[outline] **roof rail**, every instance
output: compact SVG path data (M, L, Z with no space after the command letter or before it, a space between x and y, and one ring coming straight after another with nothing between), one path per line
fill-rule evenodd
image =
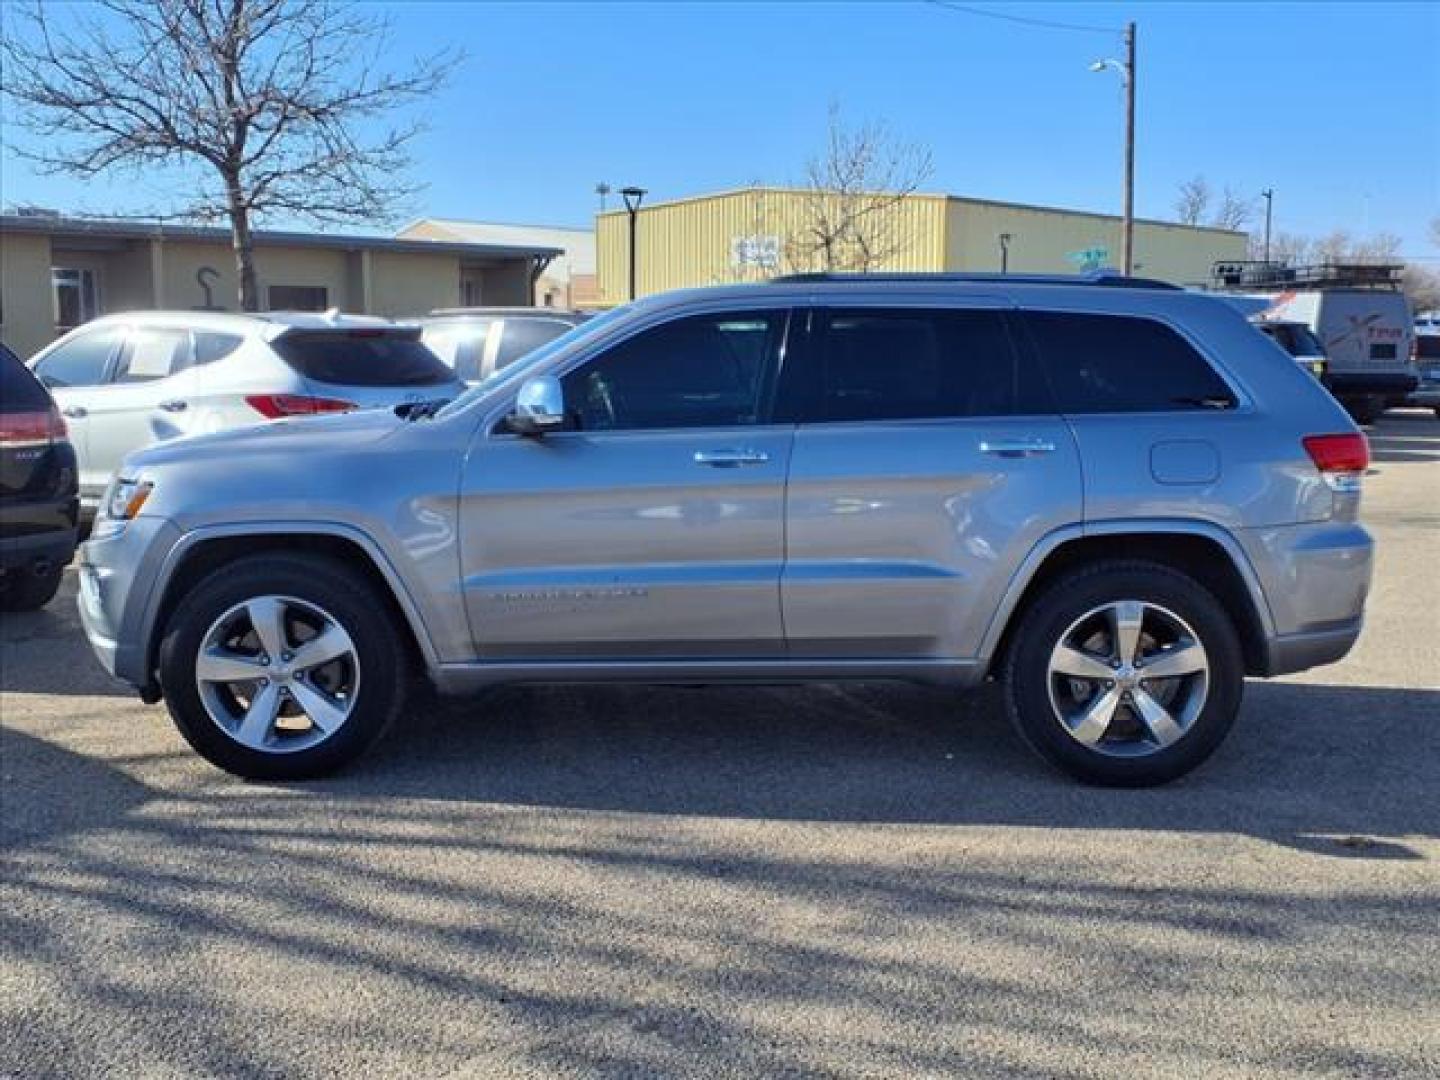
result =
M1180 290L1179 286L1161 280L1123 275L1113 270L1101 270L1075 275L1053 274L970 272L807 272L782 275L769 279L771 284L799 284L816 283L861 284L890 282L901 283L987 283L1033 285L1082 285L1171 290Z

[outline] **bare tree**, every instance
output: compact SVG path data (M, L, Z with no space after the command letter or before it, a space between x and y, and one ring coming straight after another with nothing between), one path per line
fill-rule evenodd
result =
M1242 197L1227 185L1220 202L1211 220L1211 224L1218 228L1233 230L1242 230L1249 224L1254 215L1253 201Z
M29 7L21 28L10 26L3 46L5 95L16 104L35 142L17 149L49 171L88 177L119 170L174 169L187 195L172 217L230 222L242 310L258 309L252 230L254 220L275 213L322 223L384 219L411 188L401 178L416 123L382 127L384 116L439 89L459 56L434 56L397 75L379 69L389 31L386 21L331 0L98 0L99 13L67 18L59 5Z
M1178 221L1182 224L1194 226L1201 223L1209 206L1211 198L1211 190L1204 176L1198 174L1193 178L1181 184L1175 203L1175 209Z
M806 169L802 224L787 240L785 257L795 269L871 271L889 264L904 251L909 233L902 226L903 203L932 175L930 152L916 145L898 142L883 125L873 123L846 128L836 107L831 108L827 143L822 153L811 159Z

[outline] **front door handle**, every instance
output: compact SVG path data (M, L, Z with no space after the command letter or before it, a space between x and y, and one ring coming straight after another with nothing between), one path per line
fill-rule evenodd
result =
M188 407L188 403L184 400L178 399L172 399L161 402L159 406L161 409L170 412L182 412Z
M1003 457L1013 458L1035 456L1054 452L1057 446L1053 441L1037 438L1010 438L1006 439L982 440L978 447L982 453Z
M76 419L85 418L88 414L88 410L80 406L70 406L62 409L62 415L68 418Z
M693 459L698 464L721 468L728 468L767 463L770 455L762 451L748 448L705 450L694 452Z

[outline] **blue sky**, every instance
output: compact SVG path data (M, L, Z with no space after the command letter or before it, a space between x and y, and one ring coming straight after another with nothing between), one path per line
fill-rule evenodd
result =
M1137 214L1170 218L1178 184L1197 173L1249 195L1274 187L1277 230L1316 234L1338 228L1399 233L1409 256L1440 257L1425 233L1440 201L1440 5L1363 3L975 4L971 7L1027 18L1115 28L1114 34L1056 30L898 0L888 3L394 4L393 53L402 58L461 44L470 56L447 90L423 110L430 129L414 146L415 177L428 185L407 209L419 214L547 224L585 224L596 207L595 182L643 185L655 200L745 185L796 181L823 136L831 101L852 121L878 120L934 154L933 191L1110 211L1119 206L1122 101L1117 77L1087 70L1097 57L1120 55L1119 29L1128 18L1139 23ZM164 205L167 188L162 176L88 185L38 177L6 150L0 194L6 204L33 202L68 210L125 211Z

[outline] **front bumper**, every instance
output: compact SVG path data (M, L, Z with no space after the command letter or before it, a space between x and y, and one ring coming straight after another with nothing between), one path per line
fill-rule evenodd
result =
M1403 397L1415 389L1419 379L1414 373L1394 372L1336 372L1332 368L1322 380L1325 386L1336 396L1360 396L1367 395Z
M147 634L152 608L161 599L156 595L163 565L181 536L179 530L165 518L140 516L130 522L116 535L94 536L80 547L78 566L79 586L77 604L86 636L99 661L109 673L143 690L153 682Z

